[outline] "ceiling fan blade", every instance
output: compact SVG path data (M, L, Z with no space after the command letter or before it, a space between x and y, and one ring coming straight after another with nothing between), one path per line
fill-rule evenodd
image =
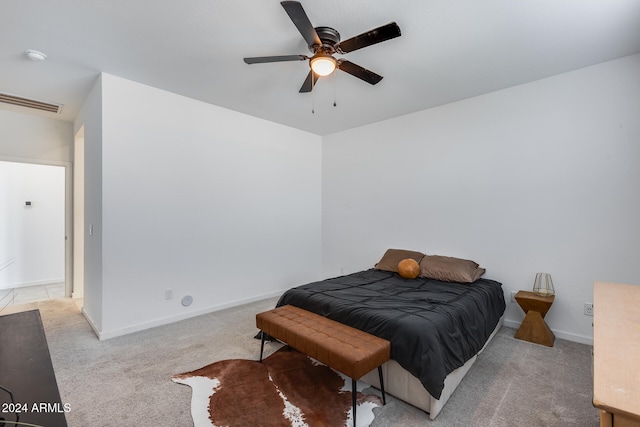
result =
M248 64L263 63L277 62L305 60L310 59L304 55L284 55L282 56L274 56L258 57L254 57L244 58L244 62Z
M309 73L306 78L305 81L299 91L299 93L304 93L311 92L316 83L318 79L318 76L311 70L310 69Z
M323 45L319 37L300 3L296 1L282 1L281 4L309 46L318 45Z
M375 44L401 36L401 32L399 26L394 22L390 23L346 40L338 44L337 49L343 53L347 53Z
M358 65L346 60L342 60L338 62L337 68L362 80L372 85L377 84L383 77L377 74Z

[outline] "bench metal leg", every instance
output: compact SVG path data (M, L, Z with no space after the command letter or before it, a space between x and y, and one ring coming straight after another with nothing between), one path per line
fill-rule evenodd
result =
M357 386L356 388L357 381L352 378L352 396L353 418L353 426L356 427L356 412L357 404L356 406ZM377 367L378 372L380 384L380 388L382 396L383 405L386 405L386 396L384 388L384 383L382 370L382 366Z
M352 378L352 394L353 422L353 426L356 427L356 397L357 393L356 380Z
M379 366L378 369L379 379L381 391L382 395L383 405L386 405L386 401L384 385L382 370L381 366Z
M261 345L259 362L261 363L263 358L263 354L265 338L266 333L265 335L264 331L261 331Z

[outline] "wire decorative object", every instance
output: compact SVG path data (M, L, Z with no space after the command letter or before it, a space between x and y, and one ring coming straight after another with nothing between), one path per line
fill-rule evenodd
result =
M553 282L550 274L546 273L537 273L535 279L533 287L533 291L536 295L543 296L553 296L555 293Z

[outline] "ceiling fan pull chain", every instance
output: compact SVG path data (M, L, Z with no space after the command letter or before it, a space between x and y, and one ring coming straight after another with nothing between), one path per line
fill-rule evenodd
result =
M337 94L337 88L336 90L337 82L337 73L335 69L333 72L334 94L334 99L333 106L335 107L337 106L336 102Z
M313 70L312 73L311 84L312 90L311 88L312 100L312 114L315 114L315 107L314 109L315 104L314 99L315 101L314 87L314 83L315 77L313 74Z

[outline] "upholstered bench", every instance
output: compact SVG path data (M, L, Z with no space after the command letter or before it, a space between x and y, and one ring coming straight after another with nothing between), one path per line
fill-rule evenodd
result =
M377 367L379 375L383 404L386 403L381 365L390 359L390 342L370 334L297 307L289 305L285 305L256 315L256 325L262 332L260 356L261 362L264 349L265 334L274 338L332 368L351 378L352 382L352 398L354 427L356 419L356 381L364 375Z

